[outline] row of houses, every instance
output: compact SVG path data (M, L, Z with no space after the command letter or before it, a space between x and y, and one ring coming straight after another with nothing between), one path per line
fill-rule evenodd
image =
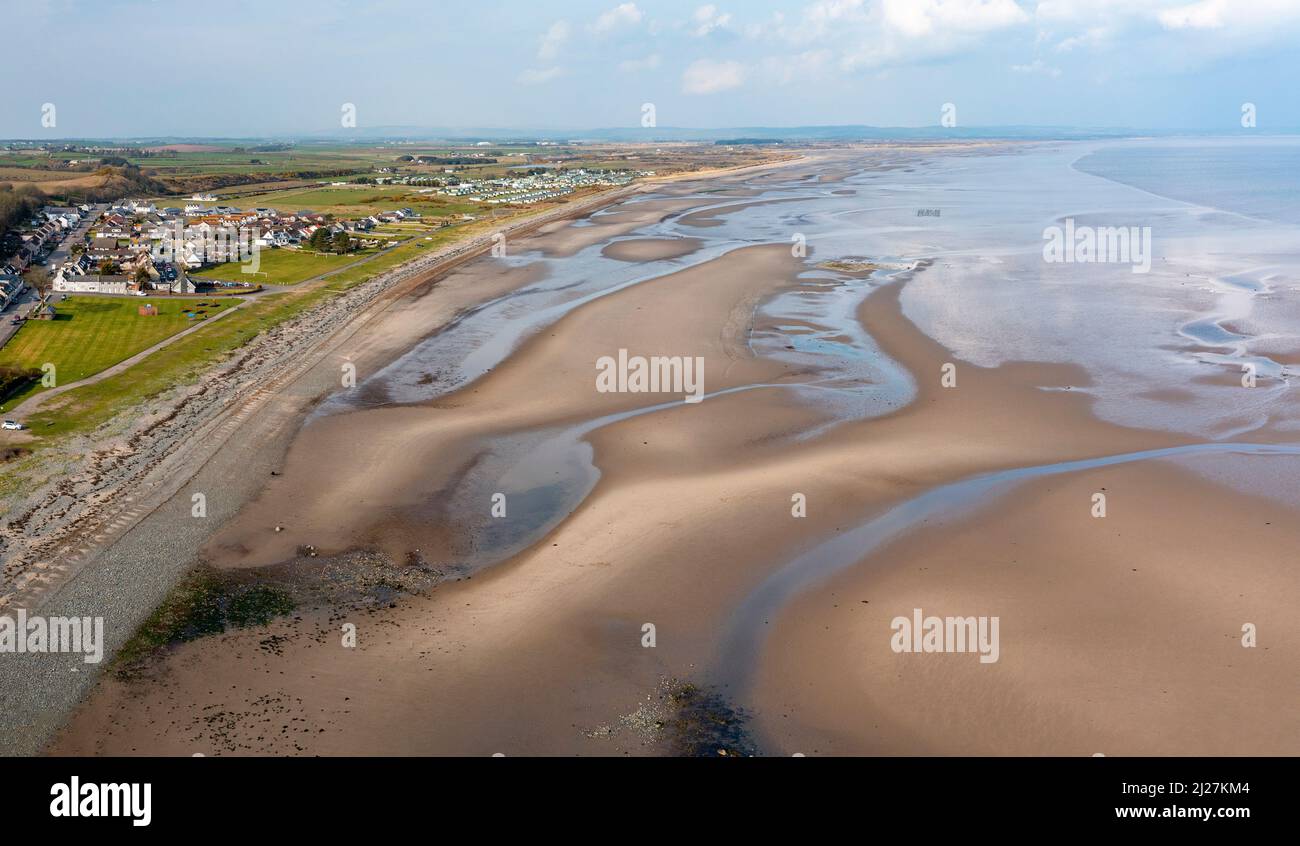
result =
M5 273L0 275L0 310L7 308L27 287L20 276Z
M32 265L53 251L90 210L90 206L75 207L44 207L29 226L17 234L16 248L0 265L0 272L11 275L19 275Z
M128 295L152 291L165 291L175 294L192 294L197 291L192 280L184 273L164 276L161 272L153 274L147 283L133 274L102 274L86 271L74 272L68 265L60 268L53 279L53 290L62 293L86 293Z

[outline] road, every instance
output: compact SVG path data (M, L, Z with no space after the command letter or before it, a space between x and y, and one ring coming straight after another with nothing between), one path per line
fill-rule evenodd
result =
M12 318L16 315L25 317L35 306L39 301L39 297L35 289L29 287L25 293L21 295L12 303L0 312L0 350L4 347L21 326L21 324L14 324Z
M71 246L82 242L90 229L108 207L108 203L101 203L93 206L91 210L51 253L46 260L46 265L53 271L61 264L69 259Z

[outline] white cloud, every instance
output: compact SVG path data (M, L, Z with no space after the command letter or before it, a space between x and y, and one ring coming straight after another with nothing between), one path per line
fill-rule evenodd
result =
M709 4L697 8L692 17L692 34L696 37L705 37L715 30L725 28L730 25L732 18L731 14L719 12L715 5Z
M1168 29L1221 29L1224 25L1223 14L1226 10L1226 5L1218 0L1202 0L1204 1L1159 12L1158 18L1162 25Z
M883 0L881 8L886 26L912 38L940 34L975 33L992 31L1028 21L1029 17L1014 0Z
M1190 58L1229 54L1293 38L1300 20L1300 2L1294 0L1102 0L1042 0L1033 13L1041 32L1058 41L1056 49L1063 52L1085 47L1124 46L1138 51L1166 50L1170 56L1182 54Z
M601 14L591 26L592 31L597 34L606 34L625 27L638 25L643 18L643 14L634 2L627 2Z
M619 65L619 70L625 73L629 73L656 69L660 66L661 58L658 54L652 54L644 58L624 60Z
M838 64L846 73L863 69L880 70L971 53L992 33L1029 22L1031 18L1012 0L881 0L878 15L869 13L836 25L832 33L840 37L845 46Z
M1069 52L1077 48L1088 48L1100 46L1111 37L1112 31L1105 27L1090 27L1079 35L1067 37L1060 41L1055 48L1058 52Z
M805 8L802 13L796 16L798 23L791 27L782 26L783 21L778 21L777 32L785 39L794 43L801 44L829 37L845 31L847 25L859 25L867 23L870 15L869 11L863 9L863 0L817 0Z
M1010 69L1014 72L1028 74L1043 74L1054 78L1061 76L1061 69L1047 65L1040 59L1035 59L1032 63L1026 64L1012 65Z
M551 25L541 38L537 55L540 60L550 61L556 58L569 37L571 32L570 24L566 21L560 20Z
M682 74L682 90L688 94L712 94L738 87L743 84L745 73L744 66L735 61L719 61L704 59L693 62Z
M516 80L520 83L527 85L538 85L551 81L565 73L561 67L551 67L543 69L527 69L520 73Z

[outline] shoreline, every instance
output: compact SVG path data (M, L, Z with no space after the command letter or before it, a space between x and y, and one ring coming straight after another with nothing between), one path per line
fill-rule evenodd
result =
M1144 696L1123 709L1125 684L1178 666L1178 652L1130 649L1119 679L1088 674L1115 661L1113 641L1078 636L1115 622L1106 602L1070 602L1073 595L1127 603L1121 644L1153 626L1183 644L1224 637L1217 616L1168 592L1173 577L1224 595L1218 562L1239 553L1248 562L1284 560L1285 537L1271 533L1185 549L1168 533L1154 546L1142 534L1184 510L1210 505L1239 525L1257 508L1251 496L1187 474L1161 474L1134 500L1128 471L1104 466L1109 457L1206 443L1191 434L1127 427L1099 419L1084 367L1013 360L989 368L962 361L905 315L901 296L924 266L886 282L857 280L871 290L853 311L854 322L915 385L907 399L883 393L872 415L839 419L831 408L794 393L828 373L752 338L788 316L758 311L779 296L826 287L781 243L746 246L585 300L512 348L485 376L423 402L352 410L277 432L288 452L269 448L237 468L203 467L205 475L236 474L242 491L222 506L221 529L195 542L216 572L259 579L291 572L308 594L365 549L400 585L409 577L434 579L360 605L309 604L291 618L166 648L142 685L105 677L47 751L56 754L659 754L667 736L645 726L664 706L665 684L697 685L749 714L748 727L763 752L949 754L976 744L987 753L1073 754L1100 713L1112 727L1097 748L1140 752L1143 725L1172 718L1165 701ZM985 674L952 655L908 673L888 649L887 618L914 605L946 613L1001 614L1008 638L1002 661ZM699 405L655 404L642 396L591 392L590 362L617 347L703 355L710 363L709 398ZM1030 481L968 513L940 508L925 527L872 546L851 529L986 474L1081 461L1058 479ZM1266 708L1287 692L1267 662L1234 678L1261 692L1246 734L1206 709L1186 709L1164 753L1191 754L1176 738L1213 730L1220 743L1257 742L1286 729ZM437 299L404 300L408 322L459 313L450 303L504 274L480 261L444 278ZM747 618L746 604L802 555L840 569ZM522 551L492 545L487 493L505 490L529 542ZM752 683L732 676L726 645L737 624L763 634ZM528 244L549 256L592 245L590 228L555 226ZM1102 475L1115 502L1113 522L1092 520L1085 482ZM1275 607L1286 607L1288 584L1274 565L1264 619L1287 645ZM906 708L921 696L927 720L962 727L924 743ZM1126 560L1140 553L1137 570L1159 574L1166 590L1133 592ZM1064 601L1076 634L1061 645L1046 626ZM1075 689L1073 708L1030 708L1058 690ZM311 731L290 739L258 734L266 721ZM338 622L355 621L360 645L339 650ZM1031 715L1037 747L1006 745ZM602 223L611 238L638 220L625 210ZM530 500L539 480L579 498L574 508L556 492ZM843 537L842 563L825 557L820 546ZM940 385L941 365L955 363L959 388ZM656 649L641 642L647 620L659 633ZM807 515L791 513L791 494L807 497ZM637 209L653 220L675 199ZM1223 683L1220 670L1207 667L1198 683ZM982 588L981 576L1000 579L1000 595ZM979 719L962 721L965 693ZM1069 533L1071 545L1056 553L1053 538ZM584 466L598 474L584 491Z
M0 747L14 754L36 754L93 686L118 649L196 562L197 543L255 496L325 388L338 377L321 374L342 347L403 298L437 283L493 247L491 232L417 258L312 309L253 341L263 348L277 343L296 326L331 308L345 312L328 333L316 339L288 371L270 374L264 383L232 386L232 395L200 423L186 422L187 432L172 435L177 448L165 452L171 464L148 468L149 477L125 481L135 495L125 495L125 507L111 508L123 486L99 490L109 508L94 507L78 517L75 535L60 538L49 558L60 561L42 579L57 578L54 589L40 588L3 599L0 609L22 606L51 615L67 615L98 601L114 595L104 663L70 677L66 662L0 661L0 690L7 690L0 725ZM500 227L497 232L521 238L566 221L583 218L652 188L644 183L619 187ZM186 488L222 489L223 497L211 505L201 528L184 518L190 502L179 494ZM362 350L354 356L358 366L375 365L399 351L380 343L368 357ZM361 310L351 314L345 300L371 286L378 288ZM147 573L136 589L122 596L121 585L137 583L131 573ZM246 346L231 357L241 362L256 354ZM742 168L760 170L792 164L784 161ZM133 534L167 538L161 546L154 540L134 541ZM218 364L209 374L229 370L231 360ZM204 477L221 477L221 484L204 485ZM202 455L192 455L196 442L204 441ZM190 468L184 475L177 475L172 464ZM183 527L191 528L170 539L167 533ZM155 530L145 525L152 520L163 524ZM189 402L182 388L181 405Z
M279 673L269 686L253 682L248 697L289 689L303 700L292 712L326 737L300 738L301 751L340 755L365 749L380 754L488 754L487 749L506 749L508 754L614 754L618 751L654 751L616 727L603 734L597 722L576 733L562 728L574 713L621 713L655 690L667 667L635 647L637 620L654 619L662 632L692 645L675 649L668 666L709 666L708 642L719 621L707 610L728 605L721 596L747 594L756 574L773 570L790 556L779 547L772 548L765 568L725 566L718 554L738 534L768 538L779 504L724 528L698 517L702 504L726 492L781 489L780 471L771 467L694 475L689 497L674 477L690 470L672 467L658 480L647 479L620 444L639 443L640 432L662 431L664 422L642 417L596 431L591 440L605 470L600 486L564 523L524 553L465 579L462 575L427 592L404 595L394 610L381 611L389 634L376 643L373 623L360 630L369 641L358 657L344 660L329 642L327 611L305 614L303 625L271 624L271 637L288 637L283 658L260 655L255 643L268 632L238 632L181 646L166 660L168 682L145 699L150 719L167 718L163 691L187 691L207 708L241 709L218 691L250 666ZM966 450L942 458L942 474L901 486L874 483L866 497L847 495L846 448L858 440L849 433L818 449L825 455L813 463L821 482L806 486L819 514L805 536L825 536L847 510L885 509L919 485L925 489L968 472L952 461ZM150 736L149 731L111 729L98 722L133 700L129 687L110 682L96 709L82 715L52 750L57 754L124 751L121 743ZM638 565L619 560L619 541L599 529L629 521L629 507L654 510L635 521L641 526L669 520L692 535L685 547L678 538L671 549L637 551ZM895 287L868 298L869 321L897 323L894 341L911 346L901 360L920 369L931 344L901 317ZM235 727L226 741L193 727L174 738L154 737L155 749L179 755L201 740L203 751L277 754L292 750L260 746ZM976 405L997 412L1010 392L1020 393L1052 369L1029 365L989 370L989 396L976 398ZM504 705L506 691L521 678L544 678L555 693L575 686L556 703ZM1112 439L1113 426L1077 416L1087 397L1045 394L1044 405L1072 405L1080 436ZM914 429L919 419L933 416L934 395L900 410L889 425L900 434ZM718 582L700 584L692 567L668 563L685 548L717 569ZM626 667L613 668L595 657L609 648L609 635L627 638ZM412 652L424 641L461 646L435 652L405 670ZM499 718L483 718L470 706L486 696L505 710ZM379 678L402 678L400 702L373 685ZM775 713L792 713L790 702L759 706L760 727ZM351 695L345 712L327 704L341 687ZM923 438L895 463L913 463L927 442ZM416 702L440 716L412 723ZM1134 432L1135 442L1172 440L1164 435ZM806 642L800 666L823 673L820 661L809 662ZM817 631L822 615L792 615ZM951 408L943 417L970 416L970 406ZM878 456L850 459L856 467L873 465ZM901 446L912 439L883 433L882 438ZM752 393L747 399L771 410L771 403ZM527 631L549 633L530 646ZM573 627L583 635L575 642L563 635ZM826 747L799 745L792 748L825 753ZM968 457L987 467L993 456ZM237 738L250 747L221 747ZM598 680L579 682L597 667ZM591 563L605 559L610 565L593 570ZM825 602L825 590L810 593ZM773 753L783 742L763 747Z

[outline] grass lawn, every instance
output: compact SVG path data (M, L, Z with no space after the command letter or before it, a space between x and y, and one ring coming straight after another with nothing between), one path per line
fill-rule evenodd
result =
M242 282L253 284L285 285L297 283L324 273L350 265L361 259L374 254L375 250L363 250L342 255L317 253L308 249L292 249L276 248L260 250L258 254L258 268L256 273L244 273L245 264L238 262L230 262L203 269L192 274L197 277Z
M66 384L91 376L193 325L196 320L185 316L186 311L205 310L207 318L234 305L231 301L194 299L73 297L56 303L57 317L51 321L29 320L0 351L0 366L40 369L45 362L55 365L58 384ZM44 388L38 383L5 402L10 407ZM155 316L138 315L138 308L145 303L155 304L159 313Z

